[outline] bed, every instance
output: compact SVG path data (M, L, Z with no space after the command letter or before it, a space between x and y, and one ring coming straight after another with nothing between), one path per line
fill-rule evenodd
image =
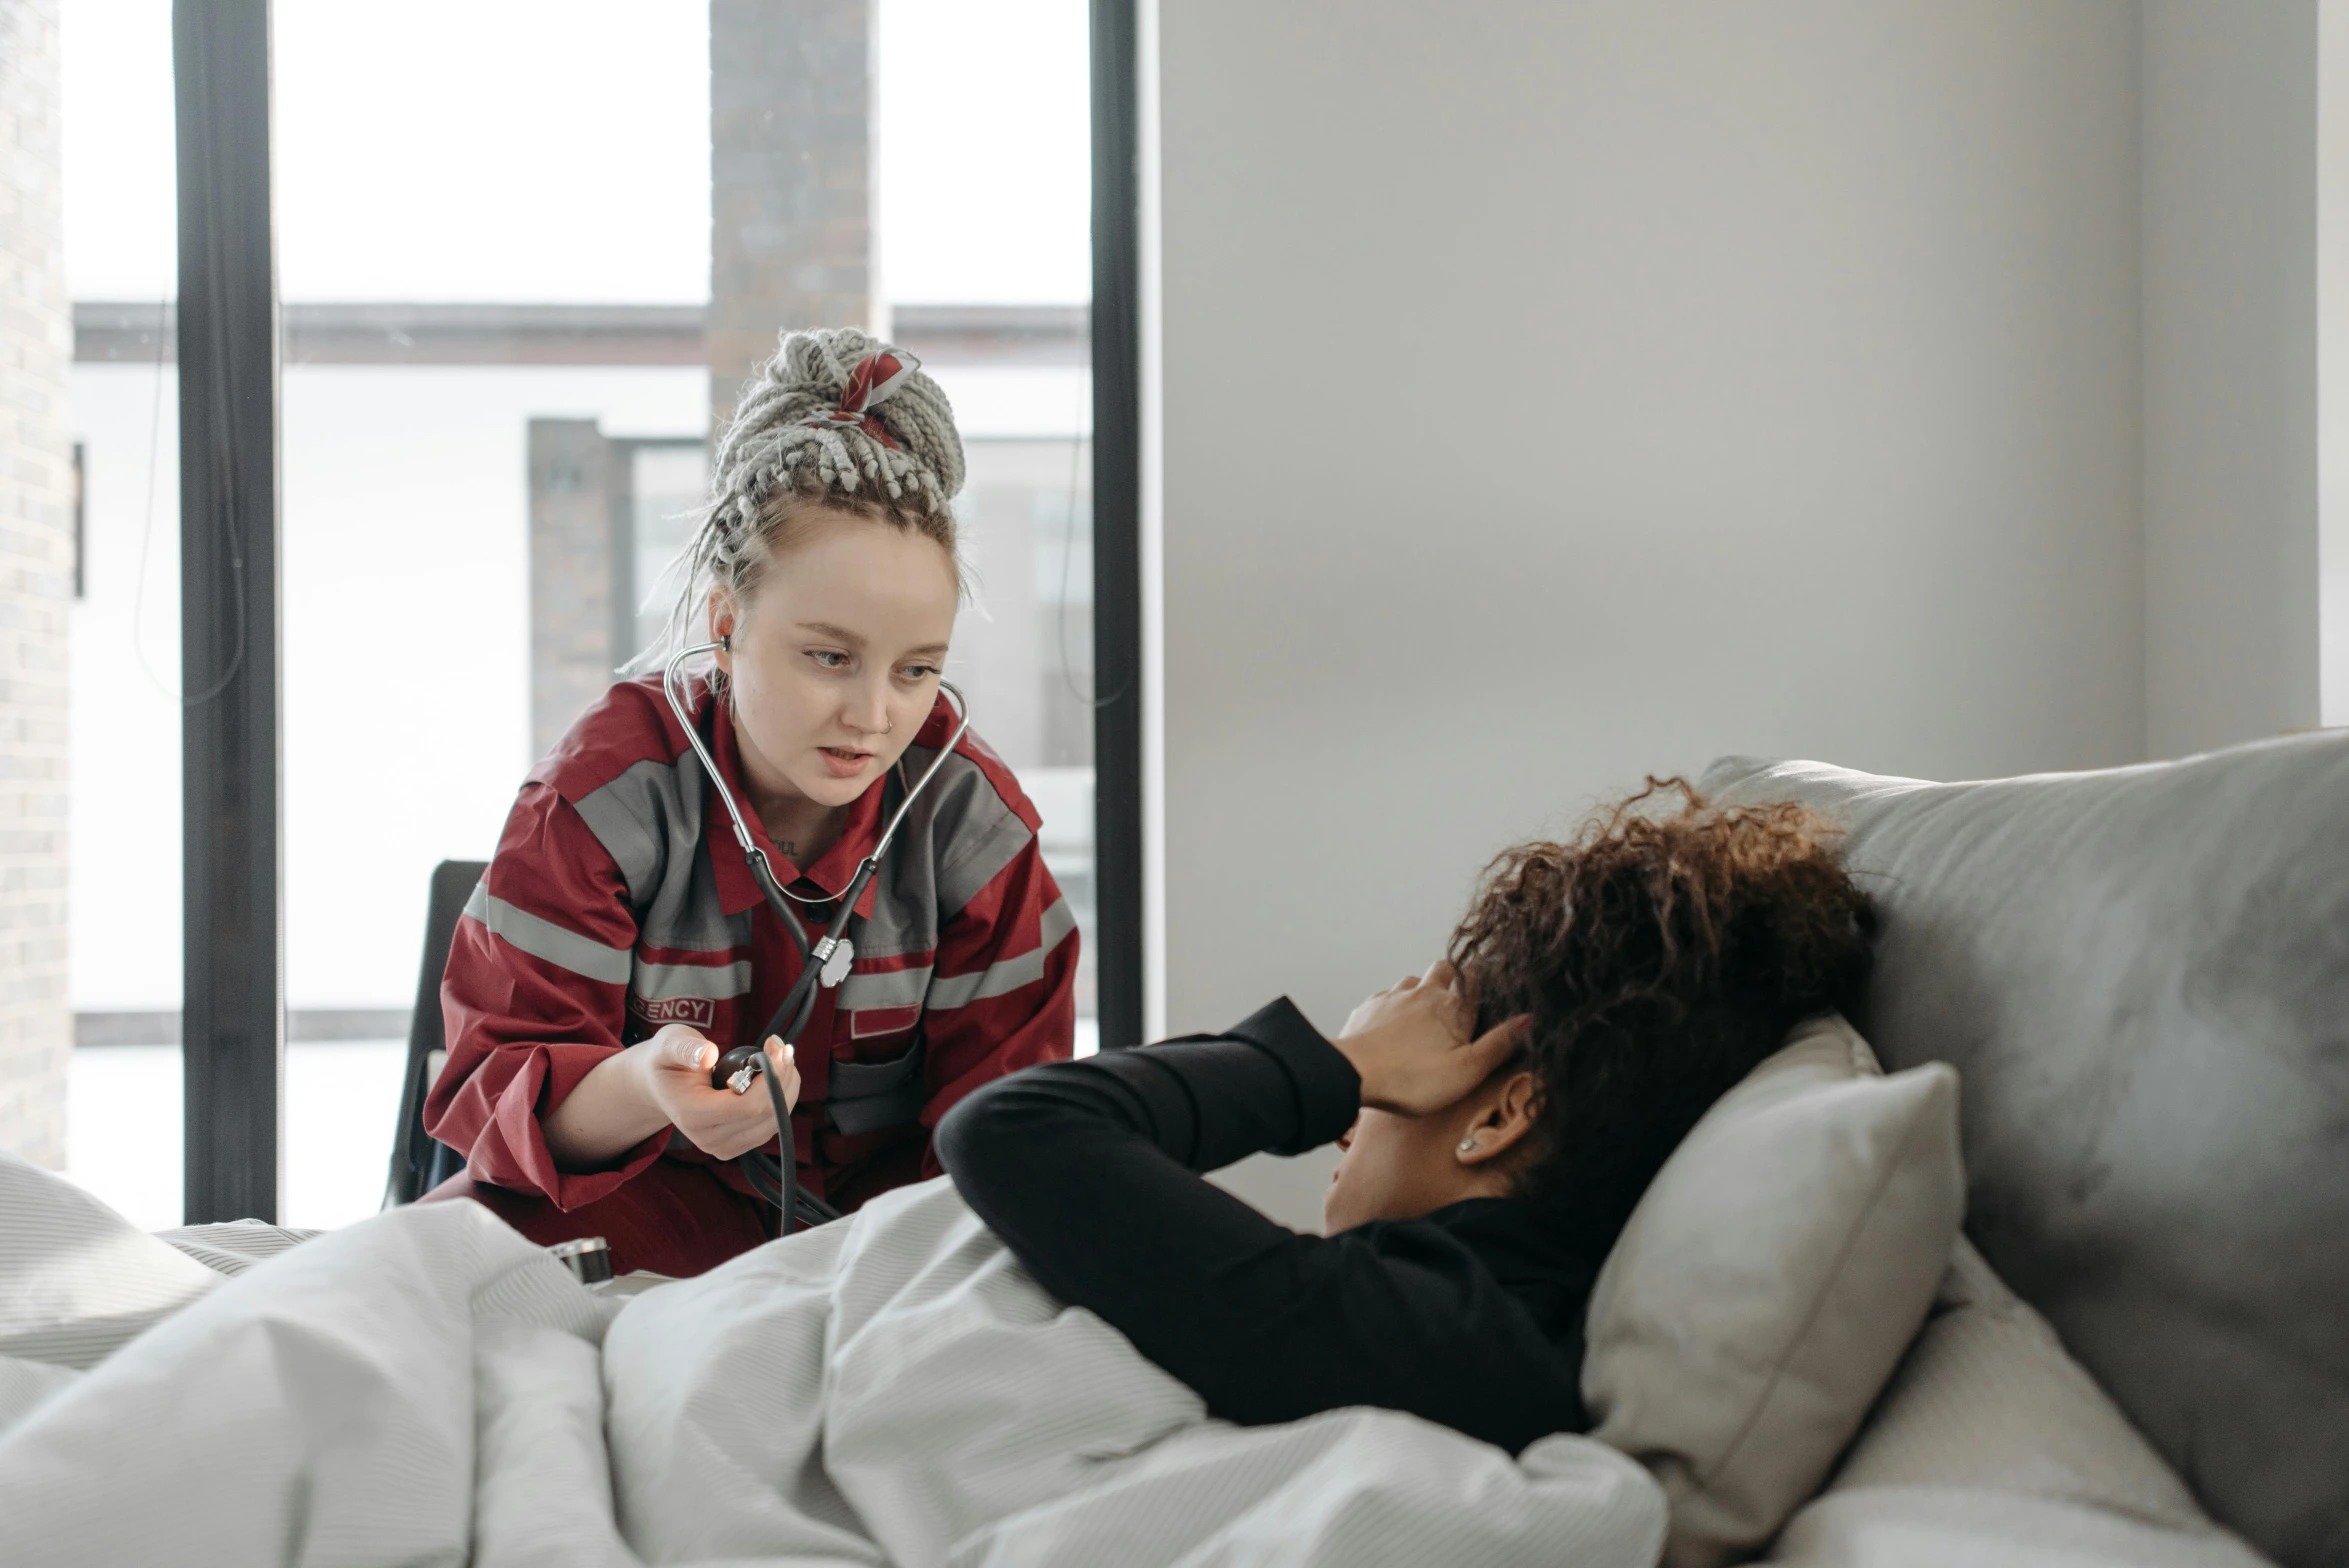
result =
M1521 1563L1701 1567L1730 1562L2310 1568L2349 1562L2349 1366L2338 1311L2349 1295L2349 1173L2340 1026L2349 1011L2349 738L2334 734L2117 772L1951 786L1874 778L1812 764L1720 763L1705 786L1730 798L1806 798L1839 818L1888 915L1878 980L1860 1017L1814 1019L1704 1119L1642 1202L1594 1293L1584 1388L1598 1427L1509 1454L1393 1411L1348 1409L1277 1427L1222 1424L1101 1321L1044 1294L940 1180L687 1281L597 1291L474 1204L404 1207L322 1236L246 1224L146 1235L52 1174L0 1158L0 1559L10 1563Z

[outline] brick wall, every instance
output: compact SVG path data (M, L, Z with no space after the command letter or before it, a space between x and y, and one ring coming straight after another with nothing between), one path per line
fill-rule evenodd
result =
M751 368L773 354L780 329L816 326L869 326L873 315L871 118L872 114L873 0L710 0L713 218L712 285L707 330L713 420L722 427Z
M66 649L73 566L73 483L66 378L73 345L62 253L59 139L59 0L0 0L0 1148L53 1167L64 1160L65 1088L71 1033L66 964Z

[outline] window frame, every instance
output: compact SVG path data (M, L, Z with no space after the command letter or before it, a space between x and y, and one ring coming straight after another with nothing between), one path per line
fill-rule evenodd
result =
M285 1051L280 459L281 333L274 235L271 0L176 0L173 16L179 256L178 363L181 468L183 668L190 686L183 729L183 1084L185 1220L278 1219L281 1205ZM1135 0L1091 0L1092 354L1097 950L1103 1046L1139 1045L1143 1029L1143 837L1138 20Z
M1144 668L1141 533L1141 138L1137 0L1091 0L1091 145L1093 288L1091 307L1094 622L1097 962L1099 1037L1103 1050L1142 1045L1145 1026L1144 923Z
M284 997L279 328L272 206L271 0L176 0L173 11L178 247L177 372L180 395L183 855L183 1206L187 1224L280 1216L286 1019Z

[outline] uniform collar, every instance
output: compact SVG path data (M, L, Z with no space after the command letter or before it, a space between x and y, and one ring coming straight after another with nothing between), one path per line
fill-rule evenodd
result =
M884 775L852 802L840 838L812 866L800 868L778 850L756 812L743 773L735 728L727 705L713 697L705 685L702 706L708 716L711 751L726 787L731 791L753 842L766 856L779 883L794 892L812 896L817 891L832 895L844 890L880 835L882 803L890 776ZM764 895L735 839L732 823L713 787L705 804L705 836L722 912L731 915L764 903ZM868 883L855 910L860 917L869 916L876 900L876 888Z

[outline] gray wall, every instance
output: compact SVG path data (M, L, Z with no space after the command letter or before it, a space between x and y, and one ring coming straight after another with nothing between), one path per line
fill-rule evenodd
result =
M2175 756L2320 722L2318 452L2318 6L2314 0L2146 0L2143 9L2143 396L2147 755Z
M2349 0L2323 0L2319 22L2317 200L2319 383L2319 495L2321 722L2349 726Z
M1438 8L1401 0L1349 6L1343 28L1303 0L1193 0L1161 10L1165 994L1171 1031L1223 1024L1282 990L1331 1028L1359 995L1434 956L1486 857L1658 772L1693 771L1724 751L1823 757L1873 770L1951 778L2120 763L2142 755L2144 707L2139 417L2138 9L2131 3L1640 5L1501 0ZM1326 1158L1241 1170L1233 1183L1294 1224L1313 1219Z

